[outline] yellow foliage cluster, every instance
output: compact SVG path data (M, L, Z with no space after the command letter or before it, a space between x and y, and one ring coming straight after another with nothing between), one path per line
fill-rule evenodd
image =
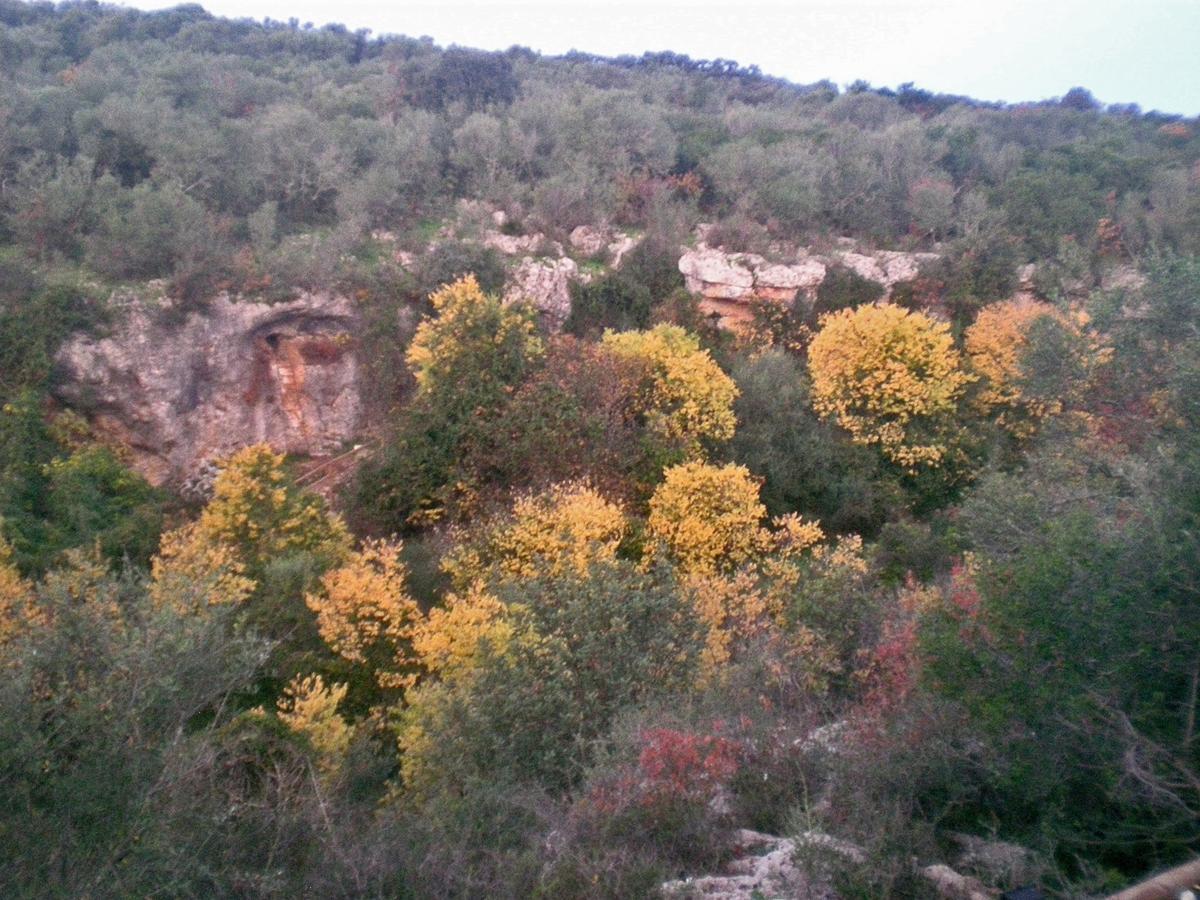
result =
M701 668L706 678L717 672L730 661L734 646L751 646L754 638L766 634L777 619L777 610L771 608L772 597L764 590L756 573L744 569L729 576L713 573L694 574L685 578L683 587L697 616L707 629L704 649L701 655Z
M760 532L760 542L766 552L752 563L731 573L708 571L694 572L684 578L683 587L699 619L707 628L706 645L701 657L703 679L716 678L731 659L735 648L762 650L771 648L770 657L778 668L774 675L783 680L803 682L806 687L816 689L830 671L830 654L813 631L787 620L788 599L802 579L827 577L831 572L864 572L866 564L861 555L861 539L847 538L832 546L821 544L825 536L818 523L805 521L795 514L774 520L773 532Z
M336 683L326 686L321 676L315 674L302 678L297 676L287 686L277 704L278 716L290 729L308 740L317 755L319 768L323 774L330 775L337 769L348 751L352 736L352 729L338 713L337 708L347 693L348 686Z
M477 584L464 593L448 595L443 607L434 607L415 629L412 640L413 650L423 670L430 675L448 677L470 669L485 640L493 651L503 653L513 636L513 626L506 616L507 610L504 604Z
M16 567L12 562L12 548L0 534L0 647L8 643L28 628L37 623L39 619L34 601L32 585L22 578Z
M414 628L421 616L417 604L407 593L405 568L399 557L401 544L384 541L368 541L341 566L326 573L321 580L321 591L305 596L306 603L316 616L319 633L329 648L348 661L374 668L377 682L385 689L404 689L415 681L414 660L410 649Z
M939 464L949 448L938 438L944 424L954 415L960 398L972 378L963 370L947 324L938 322L921 313L886 304L866 305L826 315L809 349L809 366L813 384L813 405L818 414L835 419L856 443L877 446L889 460L907 469Z
M231 546L206 540L200 533L197 523L192 523L181 528L164 533L161 539L159 552L151 562L150 596L157 605L171 605L180 611L199 612L210 606L243 603L253 593L256 583L245 575L245 566Z
M510 516L483 531L483 537L461 543L444 561L443 568L460 588L493 576L504 578L531 578L541 576L558 576L569 572L584 576L592 564L613 560L628 527L623 511L584 482L569 482L553 486L539 494L521 497L515 503Z
M306 550L333 561L342 557L349 551L350 535L344 523L337 517L328 513L319 497L296 489L283 469L284 457L263 443L240 449L225 462L214 483L213 496L200 515L196 529L198 539L209 544L222 544L235 548L246 565L253 568L271 559L290 552Z
M423 680L406 694L407 703L398 730L398 743L401 750L401 773L406 793L413 797L430 796L457 772L456 760L448 757L446 748L438 736L445 733L449 722L460 721L465 709L461 705L479 672L479 667L473 664L485 642L492 652L509 657L519 649L534 653L543 653L549 639L539 633L521 605L505 606L482 592L472 592L448 604L447 616L438 617L431 613L429 640L418 638L423 649L422 658L439 677Z
M759 526L767 511L759 499L759 486L745 467L733 464L719 466L698 462L691 462L665 469L664 479L650 499L647 523L648 553L663 553L684 572L704 574L731 570L755 557L769 546L770 536Z
M601 344L619 356L644 363L649 373L642 400L650 426L673 442L681 443L692 458L701 456L701 439L727 440L733 436L736 424L733 405L739 391L732 379L722 371L706 350L701 349L697 338L678 326L662 324L648 331L605 332Z
M437 316L421 321L407 352L407 360L414 373L420 390L427 392L441 386L440 381L454 372L464 355L475 352L474 341L484 338L497 347L513 346L527 359L537 358L544 350L532 317L524 310L504 306L499 299L484 294L474 275L467 275L444 287L429 296Z
M1031 325L1047 316L1077 336L1081 333L1077 322L1050 304L1028 299L1016 299L989 305L981 310L976 320L967 330L964 337L965 350L972 369L982 379L980 389L975 398L976 407L984 415L996 414L998 423L1017 437L1024 438L1033 435L1038 421L1063 411L1061 399L1041 400L1023 395L1018 383L1022 376L1021 357L1027 346Z
M41 583L41 591L45 596L79 605L87 604L96 612L114 622L124 624L124 613L118 598L119 587L112 577L107 564L100 556L98 549L72 548L64 552L64 560L47 574Z
M800 556L821 542L825 536L823 529L817 522L804 520L799 514L792 513L772 520L774 530L772 535L773 549L780 559L790 560Z
M152 562L152 595L157 603L171 603L196 612L211 605L243 602L254 592L257 574L268 561L290 552L309 551L329 562L339 562L350 550L350 533L341 519L328 513L319 497L299 490L292 485L283 469L283 457L264 445L254 445L234 453L224 464L215 481L213 495L196 522L163 535L158 553Z

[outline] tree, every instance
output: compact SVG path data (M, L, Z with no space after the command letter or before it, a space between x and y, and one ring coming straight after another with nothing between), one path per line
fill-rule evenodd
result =
M168 871L178 846L168 852L156 842L172 811L167 800L176 790L175 804L204 802L197 794L180 790L196 759L188 757L197 744L227 728L236 710L230 698L247 687L266 653L258 638L229 629L229 610L201 618L152 604L136 581L111 578L102 568L86 573L62 572L39 587L38 606L48 614L46 622L6 649L4 678L0 680L0 822L8 844L6 864L0 868L0 889L10 897L49 892L74 895L93 891L110 895L153 892ZM228 794L244 776L229 769L212 798ZM191 883L199 890L214 875L211 869Z
M415 662L411 648L414 627L420 618L419 608L406 589L406 570L400 559L401 545L384 541L368 541L340 566L325 573L321 578L321 590L306 595L305 602L316 616L319 635L332 651L351 663L366 668L380 687L386 691L407 688L415 681Z
M406 787L422 802L446 791L452 795L477 784L528 784L558 793L577 783L619 710L682 687L693 678L702 632L668 572L660 568L645 573L629 563L597 564L583 580L574 574L508 582L498 596L505 606L508 629L500 647L481 640L470 665L442 671L442 679L425 681L410 693L401 728L402 763Z
M685 572L729 571L751 560L766 549L768 538L761 526L766 511L759 498L758 485L745 467L733 464L719 466L698 462L691 462L666 469L662 483L651 497L647 522L648 552L663 554Z
M975 813L1018 842L1044 840L1068 868L1081 856L1133 874L1189 855L1200 809L1200 750L1196 743L1200 624L1197 608L1198 558L1191 531L1195 526L1195 490L1172 477L1172 452L1159 449L1118 469L1087 443L1055 442L1030 459L1024 471L989 475L963 507L959 525L975 551L975 564L962 584L921 623L926 679L938 693L961 705L984 745L1003 739L1004 753L982 774L989 798ZM1158 469L1156 476L1121 479L1120 475Z
M963 371L947 324L893 305L860 307L825 316L809 350L809 369L813 385L813 407L821 416L834 419L857 443L878 447L886 459L907 471L939 465L950 452L959 400L972 378Z
M298 552L312 553L331 563L339 561L349 550L349 534L342 520L327 512L322 498L296 486L283 469L284 456L259 443L237 451L224 462L214 482L212 499L206 504L196 523L194 538L206 544L227 546L235 552L251 578L260 578L267 564L281 556Z
M514 503L511 514L490 526L478 529L448 555L443 565L458 586L465 587L480 579L529 579L546 576L559 577L572 573L582 578L595 563L612 562L629 527L623 511L584 482L556 484L537 495L522 496Z
M297 677L290 682L277 703L277 713L281 721L310 743L317 757L318 766L326 777L335 772L345 759L352 739L352 729L336 710L348 691L347 685L334 683L327 686L321 676L316 674L303 678Z
M639 493L642 485L658 479L660 467L647 451L646 428L642 419L639 391L644 373L640 362L617 357L597 344L562 335L549 339L544 364L514 391L510 401L499 411L481 441L474 442L465 452L462 467L505 503L513 492L540 491L555 483L586 480L607 497L627 501Z
M436 317L425 319L418 328L408 352L408 361L414 372L419 391L425 396L440 401L456 401L458 406L498 399L504 389L518 382L532 361L544 352L530 311L504 306L498 298L483 294L474 275L467 275L435 292L430 298ZM471 386L471 394L464 393L467 385Z
M68 456L55 459L47 466L46 519L46 556L64 549L95 545L111 563L126 561L144 567L157 545L163 521L163 497L142 477L125 466L108 447L92 445L80 448Z
M725 441L733 436L736 424L732 406L738 394L736 385L720 368L706 350L702 350L697 338L678 326L664 324L647 331L605 332L601 343L617 356L643 361L649 370L642 392L644 413L651 428L671 447L677 447L687 458L702 458L706 443Z
M462 671L472 669L486 651L503 654L515 634L504 604L477 582L463 592L447 594L441 606L434 606L414 628L412 643L423 673L445 679L455 677Z
M1039 421L1062 411L1062 395L1069 392L1067 385L1059 384L1056 390L1036 392L1023 389L1030 373L1026 371L1032 333L1043 319L1081 339L1078 325L1051 305L1031 300L1017 299L989 305L983 309L964 337L964 347L971 370L981 379L973 400L980 414L995 415L999 425L1018 438L1029 437L1035 430ZM1085 368L1086 360L1079 360L1079 368Z
M489 444L493 421L506 407L515 388L537 367L545 350L530 309L504 305L499 298L482 292L475 277L469 274L435 292L430 298L436 314L421 321L406 356L417 383L416 397L403 413L392 440L376 461L359 472L359 506L383 527L393 530L426 523L471 506L476 486L463 464L478 446Z
M739 425L729 448L731 457L762 480L761 497L770 515L797 512L817 518L831 531L873 534L881 525L890 507L899 504L898 492L873 450L852 443L836 425L822 420L812 411L810 382L802 361L783 351L768 351L737 362L731 373L741 392L734 406Z

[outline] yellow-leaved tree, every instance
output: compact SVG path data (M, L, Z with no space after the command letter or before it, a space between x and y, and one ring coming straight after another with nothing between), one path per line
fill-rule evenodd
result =
M544 353L532 311L520 306L507 306L498 298L484 294L474 275L466 275L429 296L436 315L421 321L407 352L407 360L414 373L420 394L481 399L498 389L517 383L530 363Z
M972 370L980 379L979 388L973 399L977 411L984 415L994 415L998 424L1017 438L1027 438L1036 431L1038 423L1046 417L1059 414L1063 408L1062 392L1067 385L1060 381L1053 396L1039 396L1026 389L1022 383L1028 373L1024 370L1023 359L1029 349L1031 334L1039 323L1052 324L1061 330L1069 339L1066 345L1078 359L1069 361L1079 370L1086 370L1090 348L1083 337L1080 321L1049 304L1030 299L1020 298L988 305L980 311L975 322L965 331L964 346Z
M321 497L296 487L283 468L284 458L265 445L252 445L234 453L224 463L214 483L213 495L196 522L163 535L158 556L152 561L153 590L157 601L193 606L244 601L252 594L268 563L291 553L309 553L325 567L341 561L350 550L350 533L340 518L328 512Z
M479 583L462 592L448 594L442 607L434 607L414 630L412 646L423 673L449 679L471 668L485 642L492 652L502 654L513 636L513 627L508 618L506 605L486 591Z
M866 305L822 316L819 332L810 345L808 363L812 379L813 405L819 415L834 419L859 444L877 446L888 460L909 471L940 464L947 454L956 428L955 417L959 402L971 378L963 369L948 325L917 312L888 304Z
M328 512L321 497L296 486L284 470L284 457L263 443L238 450L225 462L215 480L212 497L197 521L198 537L208 542L233 547L253 577L269 561L285 554L305 551L334 562L346 555L350 546L350 534L341 519Z
M733 436L736 424L733 404L738 395L737 385L721 369L695 336L675 325L661 324L648 331L605 332L601 344L619 357L641 362L646 368L646 377L640 394L649 426L670 444L683 450L687 458L698 459L704 456L703 441L725 441Z
M584 482L569 482L553 486L538 494L520 497L515 501L511 514L488 526L478 529L447 555L442 566L458 587L465 588L480 579L552 577L568 573L585 576L591 564L613 560L628 528L626 517L620 508Z
M770 546L770 534L760 526L767 512L759 497L759 485L744 466L733 464L719 466L701 462L689 462L665 469L664 478L650 499L647 523L647 552L652 555L662 553L685 573L710 573L732 570L755 558Z
M277 702L278 717L290 729L306 739L315 753L318 770L327 777L335 773L345 757L351 742L353 730L336 710L348 691L347 685L336 683L326 686L321 676L314 674L302 678L298 676L290 682Z
M162 534L158 553L151 562L150 596L157 605L168 604L181 611L200 613L209 606L237 605L246 601L254 591L256 583L245 575L245 565L231 546L208 540L200 534L197 522Z
M0 533L0 648L27 629L40 621L34 602L33 586L23 578L12 561L12 548Z
M321 578L321 589L306 596L305 603L316 614L318 631L326 645L345 660L368 668L379 686L385 689L404 689L415 683L417 668L412 649L414 629L421 618L419 607L406 591L406 568L400 560L400 543L382 541L368 541L339 567L327 571Z
M773 519L771 529L763 526L766 511L759 497L759 485L745 467L731 464L722 467L696 462L669 468L650 501L647 525L647 554L664 554L680 571L682 587L707 631L702 670L707 679L729 661L735 647L752 648L761 640L783 638L784 594L775 587L780 575L811 553L825 537L820 525L794 514Z

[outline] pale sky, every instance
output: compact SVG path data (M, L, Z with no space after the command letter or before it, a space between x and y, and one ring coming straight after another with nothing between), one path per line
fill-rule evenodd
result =
M392 0L201 0L210 13L229 17L340 24L385 33L432 37L439 44L502 50L517 44L552 55L575 49L607 56L669 49L699 59L726 58L802 84L827 78L843 86L861 78L879 87L911 81L930 90L1012 102L1060 96L1075 85L1085 86L1104 103L1138 103L1146 110L1200 115L1200 0L794 0L789 3L765 0L641 0L474 0ZM125 4L149 10L176 5L162 0L134 0Z

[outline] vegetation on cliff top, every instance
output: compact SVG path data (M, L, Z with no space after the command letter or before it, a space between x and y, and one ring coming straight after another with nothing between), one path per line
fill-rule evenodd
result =
M1058 103L1005 107L921 92L791 85L736 66L662 54L627 60L484 53L338 29L217 20L192 5L158 13L0 1L0 782L1 886L10 895L653 897L662 881L722 864L735 826L834 837L861 847L866 863L807 852L798 864L846 896L919 896L929 890L912 864L947 860L962 833L1026 846L1019 870L971 869L995 888L1033 879L1062 897L1099 892L1200 849L1200 545L1200 261L1197 123L1126 108L1101 110L1081 91ZM379 448L334 505L297 484L283 456L257 445L222 459L213 484L187 499L149 486L86 416L48 402L56 346L74 329L104 329L113 282L163 277L183 312L217 288L268 295L306 285L338 285L358 297ZM848 271L835 270L812 305L735 337L712 329L680 286L674 249L701 217L741 250L844 236L942 252L938 266L886 298ZM566 334L546 333L523 304L501 302L506 267L467 234L426 247L459 199L483 200L517 229L555 236L605 220L644 234L624 265L577 290ZM1134 260L1147 280L1101 291L1101 270ZM1017 264L1037 260L1036 298L1012 298ZM398 310L424 314L407 346Z

